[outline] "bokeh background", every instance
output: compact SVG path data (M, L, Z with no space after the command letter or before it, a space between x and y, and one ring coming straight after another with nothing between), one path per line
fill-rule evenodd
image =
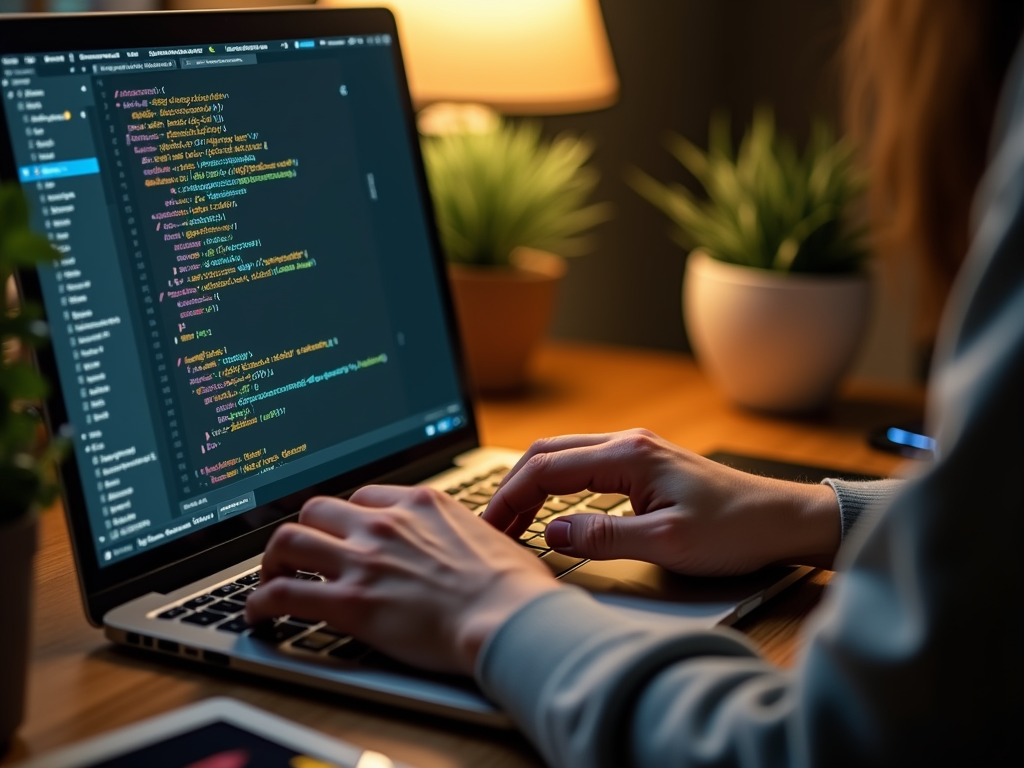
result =
M546 132L570 131L591 136L597 147L594 162L602 175L596 198L613 203L615 216L596 231L591 253L572 259L552 329L554 337L682 351L690 350L681 316L680 293L686 254L669 238L667 220L623 182L624 170L633 165L660 179L693 183L664 148L665 134L674 130L703 145L710 113L719 108L732 115L734 133L739 135L756 105L772 105L781 131L802 143L813 117L822 116L839 126L841 93L839 50L848 2L844 0L600 0L621 84L620 98L614 106L597 112L542 118ZM868 378L906 383L921 376L911 333L916 290L912 274L876 268L876 288L871 328L853 373ZM170 9L225 7L233 8L289 4L283 0L0 0L0 10L7 12Z

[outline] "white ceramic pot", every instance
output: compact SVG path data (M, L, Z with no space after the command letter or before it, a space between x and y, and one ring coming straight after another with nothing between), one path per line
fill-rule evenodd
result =
M718 261L698 250L689 255L683 289L684 320L697 360L728 397L738 404L760 410L787 413L810 412L821 408L829 401L853 360L865 330L870 300L870 282L866 275L792 275L739 266Z
M33 560L37 543L37 520L35 514L26 514L13 522L0 524L0 582L3 586L5 595L3 631L0 635L0 760L23 718L25 701L26 675L29 657L29 636L31 625L31 602L33 582Z

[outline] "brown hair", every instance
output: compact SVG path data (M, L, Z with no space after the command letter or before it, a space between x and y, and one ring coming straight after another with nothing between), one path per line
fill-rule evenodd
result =
M1022 32L1024 2L1003 0L861 0L856 4L844 54L847 85L847 124L851 135L861 148L870 178L869 211L878 250L910 255L922 268L924 294L919 313L918 339L926 344L932 339L945 296L968 247L970 203L986 162L989 136L999 88Z

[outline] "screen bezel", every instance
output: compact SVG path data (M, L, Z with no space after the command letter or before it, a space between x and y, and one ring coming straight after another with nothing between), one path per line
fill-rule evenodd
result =
M98 627L106 610L150 591L165 592L260 553L276 525L295 517L303 502L312 495L344 495L371 481L414 482L451 466L455 457L479 445L475 416L431 198L425 173L394 16L386 9L289 8L285 9L81 14L6 17L0 25L0 54L12 54L249 42L270 40L390 33L392 53L417 187L424 203L434 267L450 344L457 369L461 397L466 406L466 421L460 428L245 513L147 551L142 558L134 557L100 568L87 513L79 468L73 453L58 468L87 619ZM53 387L43 409L49 433L68 422L66 405L58 385L55 353L49 347L36 351L36 364ZM0 180L18 181L5 115L0 109L0 128L7 140L0 140ZM16 275L23 297L41 304L41 288L36 270Z

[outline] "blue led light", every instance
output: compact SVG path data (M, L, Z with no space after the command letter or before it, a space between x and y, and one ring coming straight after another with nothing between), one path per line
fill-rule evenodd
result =
M886 435L889 440L894 443L908 446L923 450L928 450L933 451L936 446L936 441L932 438L895 427L891 427L887 431Z

